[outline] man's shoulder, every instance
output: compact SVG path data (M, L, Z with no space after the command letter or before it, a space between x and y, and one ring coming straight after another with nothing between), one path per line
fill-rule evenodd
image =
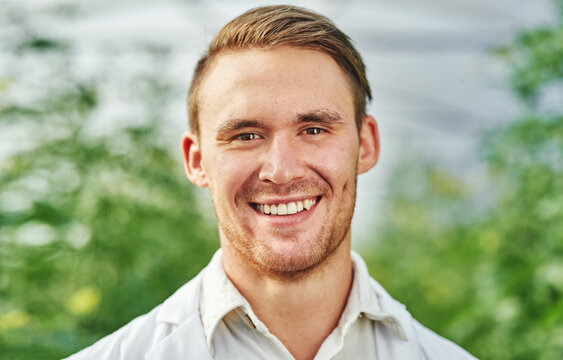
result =
M381 307L382 312L392 315L395 320L398 321L405 338L405 346L411 347L415 353L420 354L422 359L451 360L471 360L476 358L451 341L435 333L415 320L407 309L405 305L396 300L374 279L370 277L370 282L371 290L377 297ZM390 326L395 325L391 321Z
M200 323L198 314L199 298L199 293L201 285L201 273L185 284L161 304L157 306L147 313L136 318L113 333L104 337L92 345L69 357L68 360L103 359L137 359L150 358L147 354L160 347L161 343L166 342L177 329L182 328L186 331L198 331L192 326L184 327L185 323L191 323L196 324ZM196 318L198 321L189 321Z

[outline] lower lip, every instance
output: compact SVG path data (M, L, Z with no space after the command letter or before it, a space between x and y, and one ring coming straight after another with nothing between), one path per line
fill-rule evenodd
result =
M287 215L267 215L251 207L262 219L264 219L274 226L289 226L296 225L308 219L316 208L319 203L320 203L321 199L318 199L316 203L308 210L304 210L295 214Z

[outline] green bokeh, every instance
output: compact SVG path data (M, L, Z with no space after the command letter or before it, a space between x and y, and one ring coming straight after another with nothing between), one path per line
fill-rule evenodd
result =
M488 133L482 140L482 157L488 166L490 188L483 194L474 194L463 179L435 164L421 164L416 161L407 161L397 169L391 182L390 197L377 241L366 252L371 272L397 298L406 304L417 319L437 332L455 341L481 359L563 359L563 100L561 88L552 90L559 98L559 104L548 111L542 108L541 98L548 88L563 84L563 27L561 20L557 26L528 31L520 35L514 45L498 51L511 65L513 90L524 101L526 113L509 125ZM474 211L476 195L484 196L490 204L485 210ZM415 185L408 179L417 179Z

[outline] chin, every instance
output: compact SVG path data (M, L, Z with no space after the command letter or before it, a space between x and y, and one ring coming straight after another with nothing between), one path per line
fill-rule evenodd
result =
M256 246L247 256L254 265L260 270L267 273L272 276L283 278L300 278L310 273L326 262L340 246L344 239L344 236L337 240L316 241L313 243L302 244L298 245L294 242L286 240L279 246L275 247L268 245Z

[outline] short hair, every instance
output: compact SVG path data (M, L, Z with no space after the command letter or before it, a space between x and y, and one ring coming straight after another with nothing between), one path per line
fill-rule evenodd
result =
M291 46L320 51L331 56L347 76L353 93L356 126L360 129L366 110L367 102L372 98L369 84L366 77L366 68L361 56L352 43L350 38L335 26L333 22L326 17L306 9L294 6L280 5L260 7L249 10L226 24L217 34L211 42L207 51L201 58L196 65L188 93L188 112L190 129L198 136L200 132L199 121L200 87L214 57L224 50L242 49L255 47L264 48L273 48L283 46Z

